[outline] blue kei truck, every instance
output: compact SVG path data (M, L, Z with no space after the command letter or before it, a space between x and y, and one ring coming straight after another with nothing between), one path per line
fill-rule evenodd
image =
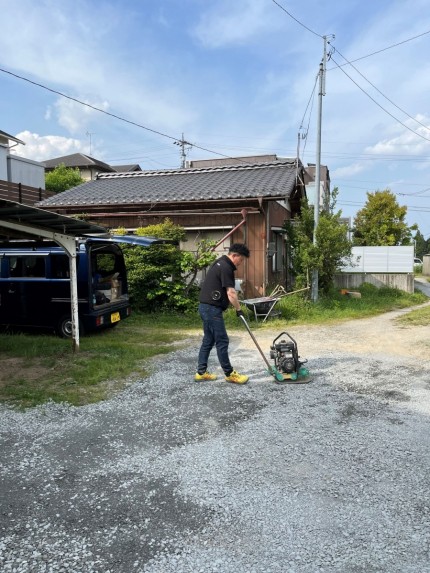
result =
M0 326L5 327L37 327L54 330L59 336L70 338L72 333L71 288L69 258L64 249L55 242L11 240L0 243ZM111 236L107 238L92 237L77 240L76 264L77 276L79 331L83 333L114 326L129 316L131 311L128 292L127 275L124 255L118 243L130 243L148 247L154 243L171 242L149 237L125 236Z

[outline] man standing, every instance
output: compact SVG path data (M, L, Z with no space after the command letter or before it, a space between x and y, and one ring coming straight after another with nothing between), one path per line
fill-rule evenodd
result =
M235 279L234 272L244 259L249 257L250 253L246 245L239 243L234 243L229 249L228 255L224 255L215 261L208 271L200 292L199 305L199 313L203 322L204 337L199 351L197 372L195 376L195 381L214 380L218 377L207 371L209 353L215 345L219 362L225 374L225 381L244 385L250 377L238 373L231 365L228 352L229 339L225 326L223 314L230 304L236 309L237 316L243 315L235 288Z

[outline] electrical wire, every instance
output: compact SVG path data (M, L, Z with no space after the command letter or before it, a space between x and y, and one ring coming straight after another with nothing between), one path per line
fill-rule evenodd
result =
M349 64L355 63L356 62L373 56L383 52L414 40L430 33L430 30L420 34L402 41L371 53L360 57L350 61ZM337 68L330 68L326 71L330 71ZM348 65L346 64L341 64L344 65Z
M386 109L378 102L358 84L336 61L332 56L331 59L342 72L370 99L381 109L398 123L411 132L422 139L430 142L430 139L429 139L418 133L405 124Z
M315 96L316 87L318 79L318 75L316 75L315 80L314 86L303 116L299 129L299 138L300 136L300 132L303 128L303 125L310 103L311 107L309 115L308 124L305 133L301 136L304 140L303 152L301 153L304 155L306 148L307 138L309 131L310 122L312 114L313 107Z
M338 53L362 78L366 81L381 95L395 107L411 119L423 127L430 132L430 128L409 114L401 108L396 104L381 91L367 78L344 56L341 53L336 47L332 46L336 53Z
M430 188L426 188L426 189L419 191L411 193L396 193L401 196L420 198L425 199L430 199L430 196L422 196L421 194L425 193L428 191L430 191Z
M409 42L419 38L430 33L430 30L417 35L407 39L401 41L361 57L355 59L348 63L350 64L375 55ZM325 37L317 33L297 19L280 4L276 0L272 0L274 4L275 4L282 10L291 18L295 21L301 26L313 34L323 39ZM337 68L331 68L327 71L329 71Z
M156 134L174 141L178 141L178 139L176 138L153 129L142 125L130 120L128 120L117 115L92 105L88 103L48 87L44 85L19 75L7 70L0 68L0 72L7 74L34 85L50 92L70 100L114 118L125 122Z
M171 140L175 143L180 145L182 143L180 139L174 137L157 130L148 127L138 123L102 109L85 102L39 83L0 67L0 72L4 73L22 80L55 94L70 100L123 122L130 124L155 134ZM242 159L232 157L195 144L189 144L196 148L217 156L230 159L234 159L241 163L247 164L251 163Z
M275 0L272 0L274 4L275 4L282 10L291 18L295 21L301 26L313 34L318 37L323 38L323 36L322 36L311 29L296 18L289 12L280 4Z
M315 92L319 74L317 74L315 80L314 86L310 97L303 116L302 121L299 128L299 138L297 150L297 161L300 157L300 136L305 142L303 149L302 156L304 155L306 148L307 141L307 137L309 130L310 121L312 113L309 114L308 126L304 134L301 135L300 132L303 128L303 123L310 103L312 102L311 112L312 112ZM272 0L274 4L275 4L302 27L321 39L325 37L317 33L304 24L289 12L280 4L276 0Z
M7 70L0 68L0 72L5 73L32 84L46 90L99 112L163 137L170 139L175 143L181 141L177 138L127 119L82 101L78 99L53 89ZM430 30L402 41L353 60L349 61L337 50L340 55L345 59L347 63L341 65L336 62L336 67L344 71L342 67L348 65L352 65L352 63L361 60L411 41L430 33ZM407 129L427 141L430 141L407 126L386 110L368 94L347 74L346 74L368 97L389 115ZM308 27L290 13L280 4L276 0L272 0L276 5L301 26L313 34L321 38L324 37ZM201 146L196 144L191 144L196 148L212 154L227 158L232 158L232 157ZM414 118L409 115L388 98L382 92L378 92L384 97L397 108L409 117L427 129L429 128ZM233 158L244 163L250 163L242 159ZM377 91L380 91L368 80L363 76ZM309 130L309 123L306 133L307 134ZM305 153L306 142L303 151ZM362 75L357 69L356 71Z
M373 98L342 69L342 66L347 65L351 65L368 83L393 105L403 113L426 129L430 131L429 127L415 119L402 109L386 96L352 65L353 62L366 58L416 39L430 33L430 31L427 31L420 34L402 41L380 50L366 56L363 56L352 61L348 61L336 48L332 47L335 50L344 58L347 64L339 65L334 59L331 52L329 55L329 59L333 60L337 67L366 95L385 112L404 127L419 137L429 142L430 140L410 128L384 108ZM321 38L325 38L311 29L296 18L281 5L276 0L272 0L274 3L301 26L313 34Z

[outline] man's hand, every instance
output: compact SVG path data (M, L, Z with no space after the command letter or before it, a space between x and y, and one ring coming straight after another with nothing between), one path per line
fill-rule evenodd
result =
M238 309L240 310L236 310L236 313L237 317L243 317L245 316L242 310Z

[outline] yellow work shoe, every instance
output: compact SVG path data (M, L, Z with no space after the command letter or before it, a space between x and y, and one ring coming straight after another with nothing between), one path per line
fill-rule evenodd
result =
M225 380L228 382L238 384L245 384L249 380L249 376L239 374L237 371L233 370L230 374L229 376L225 376Z
M215 374L210 373L206 371L206 372L202 374L196 373L194 378L196 382L197 381L212 381L217 379L217 375Z

